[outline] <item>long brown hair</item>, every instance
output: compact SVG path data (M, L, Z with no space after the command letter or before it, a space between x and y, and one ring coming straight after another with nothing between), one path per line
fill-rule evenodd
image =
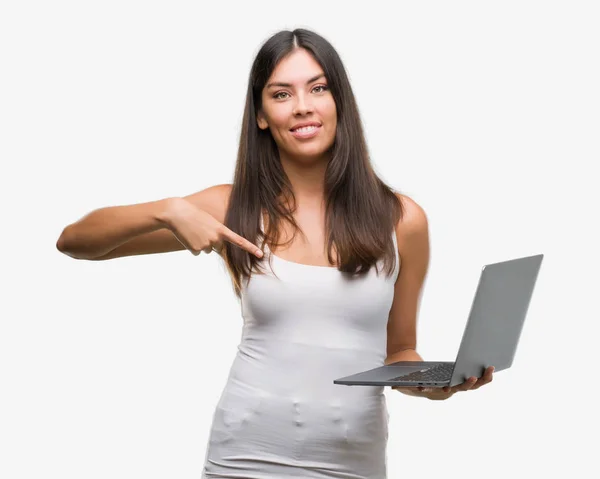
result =
M332 45L320 35L305 29L277 32L262 45L252 65L250 72L233 185L225 218L225 226L257 245L266 238L268 244L279 246L279 221L289 221L295 231L302 231L292 216L296 208L295 197L289 180L281 164L276 143L268 129L260 130L257 124L257 113L262 105L262 90L278 63L295 49L302 48L311 54L323 69L337 109L337 128L334 142L331 148L331 159L326 169L324 186L325 204L325 232L329 262L333 264L331 252L334 243L337 256L338 270L351 275L364 275L383 257L388 276L392 276L395 266L395 254L391 236L403 213L403 207L393 190L378 177L371 164L361 121L355 98L341 59ZM253 271L259 272L263 260L232 244L224 241L224 258L231 277L236 295L240 298L243 280L249 279ZM260 228L262 211L268 214L268 227L264 238Z

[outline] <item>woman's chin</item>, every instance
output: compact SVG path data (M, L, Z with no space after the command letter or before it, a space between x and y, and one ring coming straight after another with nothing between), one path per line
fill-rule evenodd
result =
M293 154L297 156L305 156L316 157L323 156L331 152L332 144L324 145L321 143L318 144L304 145L293 149Z

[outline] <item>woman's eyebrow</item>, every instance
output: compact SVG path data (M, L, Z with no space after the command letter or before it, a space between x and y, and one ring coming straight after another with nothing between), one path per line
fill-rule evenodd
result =
M279 82L273 82L268 84L266 88L270 88L274 86L286 87L290 88L293 86L289 83ZM325 76L323 72L309 79L306 83L307 85Z

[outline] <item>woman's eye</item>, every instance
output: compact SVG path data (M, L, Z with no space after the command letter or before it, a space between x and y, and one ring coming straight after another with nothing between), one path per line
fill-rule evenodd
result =
M328 86L324 85L318 85L313 88L313 92L316 89L322 89L319 93L328 89ZM279 95L287 95L287 92L279 92L275 94L274 93L273 98L277 99L281 99L283 98Z

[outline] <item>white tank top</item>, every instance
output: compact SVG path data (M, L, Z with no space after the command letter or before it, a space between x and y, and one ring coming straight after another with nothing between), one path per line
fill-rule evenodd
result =
M365 276L352 278L333 267L306 265L276 257L265 244L264 268L267 274L254 274L242 284L241 301L243 321L242 337L225 387L215 411L207 451L203 478L319 478L386 479L388 416L383 386L348 386L332 384L335 379L383 365L387 354L387 324L394 293L394 285L400 269L396 235L393 230L392 239L396 256L396 266L392 277L385 276L382 259Z

